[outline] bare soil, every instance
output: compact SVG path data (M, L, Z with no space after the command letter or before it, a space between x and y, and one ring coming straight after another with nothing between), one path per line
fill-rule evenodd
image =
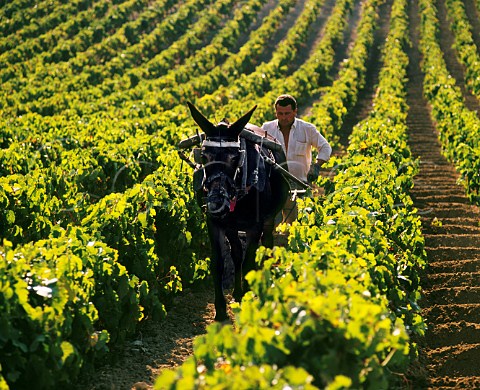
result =
M454 168L442 155L435 127L429 115L429 107L422 94L423 75L420 70L421 57L418 48L418 29L419 21L417 0L413 0L410 9L410 30L412 46L409 52L410 60L408 89L410 146L414 155L420 162L420 172L416 178L412 196L422 221L428 259L428 266L423 277L424 292L421 307L428 328L425 337L416 340L419 346L419 357L404 380L405 387L412 389L480 388L480 209L470 204L462 187L457 184L458 176ZM77 389L151 389L157 375L163 370L178 366L192 354L193 341L214 320L213 290L207 289L200 291L188 290L177 297L165 320L159 323L147 321L141 324L135 338L113 351L114 361L104 365L80 383ZM376 44L369 62L367 82L355 109L348 115L340 140L346 145L351 128L370 112L380 67L380 52L388 30L391 0L387 0L381 11L380 27L376 33ZM456 60L448 23L445 16L444 0L440 0L439 8L442 27L441 39L450 71L457 80L459 85L463 85L463 70ZM466 0L465 3L477 38L479 34L478 19L473 0ZM469 108L478 110L478 101L464 91ZM354 39L350 30L348 39Z
M97 370L81 380L76 386L77 390L85 389L98 390L152 389L155 379L162 370L172 368L182 364L193 352L193 341L199 334L204 334L208 325L214 321L213 288L198 291L190 290L185 291L175 299L174 305L170 308L166 319L159 322L147 320L139 325L136 336L121 346L116 346L112 351L112 360L98 368Z
M429 115L429 107L422 94L423 75L420 70L420 54L418 50L418 29L419 22L417 2L412 1L410 16L410 32L413 45L410 51L408 98L410 110L407 121L410 133L410 145L414 156L420 159L420 172L416 177L412 196L421 216L428 260L428 266L423 277L424 298L421 302L422 314L428 327L425 337L419 340L420 355L409 387L415 389L480 388L480 267L480 209L470 204L463 188L457 182L459 175L442 154L435 127ZM464 90L463 69L456 59L452 46L453 39L446 16L444 0L439 0L438 6L441 29L440 39L449 71L463 90L467 107L478 112L478 101ZM466 1L467 13L477 15L472 1Z

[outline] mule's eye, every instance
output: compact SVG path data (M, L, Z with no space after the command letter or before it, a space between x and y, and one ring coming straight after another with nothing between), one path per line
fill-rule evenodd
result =
M201 158L202 164L204 165L214 160L214 155L213 157L212 153L206 152L202 152L200 156Z

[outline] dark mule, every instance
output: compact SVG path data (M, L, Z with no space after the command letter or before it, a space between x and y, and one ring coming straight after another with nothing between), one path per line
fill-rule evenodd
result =
M205 134L201 149L201 165L195 174L198 185L197 198L202 206L206 208L206 218L212 250L210 270L214 280L216 320L223 321L228 318L222 280L225 267L224 250L226 237L230 245L235 271L235 279L233 296L239 303L244 293L243 276L255 267L256 251L260 243L268 247L273 247L274 218L284 205L289 193L289 183L271 163L275 156L270 150L239 135L248 123L256 107L232 124L223 121L215 126L199 112L190 102L189 107L193 118ZM239 235L239 231L245 232L246 236L245 254ZM256 127L249 124L250 129Z

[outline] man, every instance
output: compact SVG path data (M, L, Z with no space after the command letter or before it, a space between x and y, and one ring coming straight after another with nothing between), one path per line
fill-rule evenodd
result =
M320 173L320 168L330 157L332 149L328 142L318 131L314 125L296 117L297 115L297 103L294 97L290 95L285 94L279 96L276 100L274 106L277 119L263 124L262 127L265 131L279 140L282 145L285 152L289 172L300 179L306 182L312 182L316 180ZM286 212L290 214L288 221L296 218L296 203L294 202L289 206L295 208ZM316 160L312 165L312 147L317 149L317 155ZM284 220L286 218L284 209Z
M305 182L317 180L320 172L320 168L330 157L332 149L328 142L318 131L314 125L296 117L298 112L297 103L294 97L290 95L280 95L276 100L274 106L277 119L263 124L262 128L281 142L286 155L289 172ZM316 160L312 165L312 147L317 148L317 155Z

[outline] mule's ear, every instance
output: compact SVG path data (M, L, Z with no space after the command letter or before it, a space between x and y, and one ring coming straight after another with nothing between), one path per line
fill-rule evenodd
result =
M200 112L192 103L188 102L187 103L189 108L193 119L195 121L208 137L214 134L215 126L202 114Z
M253 113L257 107L257 105L256 104L253 108L235 122L229 128L232 133L237 133L238 136L248 123L253 114Z

